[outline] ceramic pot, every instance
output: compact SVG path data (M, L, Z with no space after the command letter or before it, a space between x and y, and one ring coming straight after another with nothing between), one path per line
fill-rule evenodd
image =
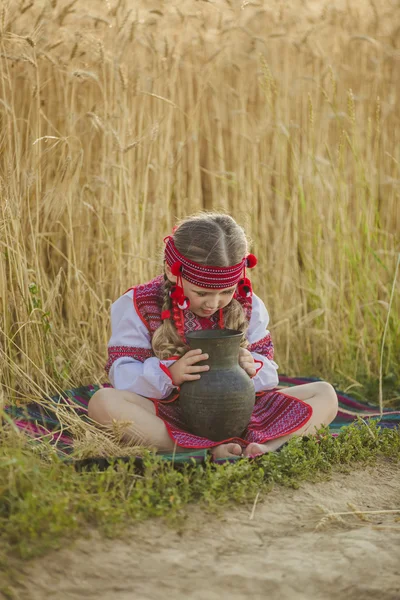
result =
M189 333L186 338L191 349L200 349L209 355L209 359L196 363L196 365L209 365L209 371L202 372L199 380L185 382L181 387L179 401L185 422L187 430L196 435L208 438L213 441L220 441L235 437L241 437L250 420L255 401L255 387L249 376L239 364L239 349L243 334L237 330L224 329L222 330L206 330Z

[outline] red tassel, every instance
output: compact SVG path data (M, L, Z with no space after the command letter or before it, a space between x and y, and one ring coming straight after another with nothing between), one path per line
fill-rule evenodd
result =
M182 267L182 263L180 261L176 261L176 262L172 264L171 269L172 274L175 276L176 276L180 275Z
M177 301L179 309L184 310L188 309L190 305L190 301L188 297L184 296L182 296L184 297Z
M169 293L171 299L176 300L179 308L180 309L184 310L190 307L190 302L189 298L184 295L184 291L182 287L180 286L172 286Z
M177 305L176 300L173 300L173 318L175 325L177 331L179 335L184 342L185 344L184 327L184 319L182 311L180 310L179 309Z
M241 297L246 298L252 296L252 288L251 281L246 277L247 278L242 278L238 283L238 293Z
M246 258L246 267L252 269L250 268L254 268L257 264L258 261L256 256L252 254L248 254Z
M171 311L169 310L163 310L161 314L161 319L164 320L170 319L171 315Z
M181 298L183 294L183 288L182 288L179 286L173 285L175 286L172 286L169 292L169 296L173 299L177 299L177 300Z

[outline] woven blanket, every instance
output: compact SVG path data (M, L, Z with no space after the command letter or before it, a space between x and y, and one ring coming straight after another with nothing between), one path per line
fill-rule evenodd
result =
M11 405L5 407L5 412L17 428L29 435L32 440L45 437L55 448L58 454L65 459L73 450L73 437L62 428L55 411L49 408L45 409L35 402L19 406ZM360 416L365 420L379 420L379 426L393 428L400 425L400 411L385 409L381 418L378 408L370 404L362 403L337 390L339 402L339 410L337 416L330 426L330 430L335 437L342 427L350 424ZM67 405L85 421L87 418L87 409L88 403L93 394L98 390L99 386L90 385L65 391L62 395L51 398L55 407L59 404ZM176 463L196 462L200 463L204 461L207 455L207 450L189 450L184 452L174 453L158 453L162 459ZM281 375L278 389L296 386L320 380L309 378L292 378ZM96 459L100 466L107 464L107 459ZM128 459L141 463L140 457ZM93 460L88 458L86 462L90 463Z

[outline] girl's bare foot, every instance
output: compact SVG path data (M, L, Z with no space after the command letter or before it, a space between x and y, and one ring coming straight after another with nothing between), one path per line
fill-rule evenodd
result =
M254 443L250 443L246 448L243 453L243 455L247 457L256 456L264 454L269 451L268 447L266 445Z
M235 443L229 443L225 444L222 444L218 446L211 449L212 454L214 459L234 457L241 456L242 454L242 449L240 445Z

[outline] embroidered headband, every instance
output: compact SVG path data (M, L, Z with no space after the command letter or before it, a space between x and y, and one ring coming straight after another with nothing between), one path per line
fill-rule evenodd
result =
M170 266L172 274L177 277L177 285L172 288L170 293L171 297L176 299L181 310L189 307L189 302L188 298L184 296L183 290L182 277L193 284L204 288L223 289L238 284L238 294L243 297L250 297L252 294L252 288L250 280L246 276L246 268L253 268L257 263L257 259L254 255L250 254L243 258L241 262L233 266L223 267L203 265L189 259L180 253L176 247L172 236L168 236L163 240L166 245L164 254L166 262Z
M199 264L183 256L177 249L172 236L168 236L163 240L166 242L165 255L165 259L173 272L174 275L178 275L179 271L183 274L184 278L191 283L200 287L220 289L227 288L238 283L241 278L243 269L245 267L246 257L239 263L235 265L227 267L219 267Z

